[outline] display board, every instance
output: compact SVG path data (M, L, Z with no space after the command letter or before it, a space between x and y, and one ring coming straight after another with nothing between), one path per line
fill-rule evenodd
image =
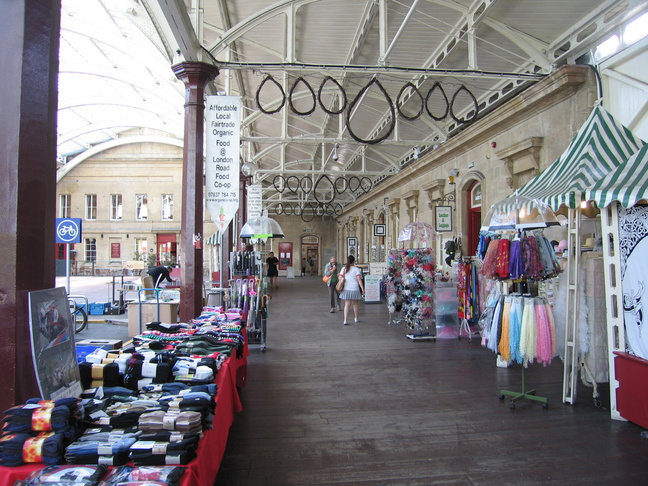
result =
M49 400L80 396L82 390L79 371L77 363L74 336L74 328L71 316L65 287L29 292L29 309L32 355L38 383L42 399Z
M380 284L382 277L381 275L365 275L364 279L365 295L365 303L381 303L380 288Z

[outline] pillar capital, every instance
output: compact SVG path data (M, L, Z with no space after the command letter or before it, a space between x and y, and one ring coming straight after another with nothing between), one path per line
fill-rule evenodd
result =
M219 68L211 64L196 62L183 62L172 66L172 69L177 78L186 83L199 84L198 81L201 80L203 85L211 81L217 77L219 73Z

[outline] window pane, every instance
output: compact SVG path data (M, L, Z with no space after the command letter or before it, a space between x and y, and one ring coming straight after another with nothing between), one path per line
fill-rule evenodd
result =
M140 260L146 260L147 253L148 247L146 238L135 238L135 253L136 251L135 259Z
M85 220L97 220L96 210L97 212L97 194L86 194L85 199Z
M71 206L71 194L60 194L59 201L59 210L60 218L70 218Z
M122 194L111 194L111 220L122 220Z
M165 194L167 195L162 195L162 220L173 220L173 195Z
M96 238L86 238L84 242L85 250L85 261L96 261Z
M148 215L147 204L147 195L136 195L136 220L147 220Z

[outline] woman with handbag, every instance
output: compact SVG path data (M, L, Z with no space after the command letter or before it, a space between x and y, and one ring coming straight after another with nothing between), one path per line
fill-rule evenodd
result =
M325 267L323 280L325 281L328 287L331 308L330 313L341 310L340 305L340 298L338 290L336 289L336 285L338 282L338 273L336 257L332 256Z
M343 280L344 284L343 290L340 294L340 298L345 300L344 315L344 320L343 325L348 325L348 315L351 305L353 305L354 315L354 322L358 324L359 306L359 300L363 297L365 292L362 277L362 272L355 264L355 256L349 255L345 266L339 274L339 279Z

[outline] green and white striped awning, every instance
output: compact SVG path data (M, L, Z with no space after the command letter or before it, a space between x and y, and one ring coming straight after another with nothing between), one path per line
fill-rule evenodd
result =
M586 121L563 154L542 172L516 192L520 195L539 200L556 210L563 204L575 210L583 199L585 191L590 188L617 167L626 161L644 145L643 141L637 137L628 129L613 118L601 105L595 107Z
M631 157L586 191L585 196L587 200L593 200L601 208L606 207L615 201L619 201L626 208L633 206L639 201L643 199L648 199L648 145L645 145Z

